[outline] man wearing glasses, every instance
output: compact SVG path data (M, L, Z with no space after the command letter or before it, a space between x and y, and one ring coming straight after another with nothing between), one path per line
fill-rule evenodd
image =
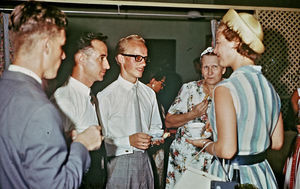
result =
M151 143L151 136L147 134L151 130L161 130L162 125L157 104L155 93L152 89L139 81L138 78L141 78L147 61L147 48L144 39L137 35L132 35L123 38L118 42L117 49L117 55L115 58L119 66L121 71L118 79L111 84L97 95L100 109L103 128L103 134L105 137L105 142L108 159L108 180L106 188L154 188L154 183L152 170L148 155L145 152L149 147Z

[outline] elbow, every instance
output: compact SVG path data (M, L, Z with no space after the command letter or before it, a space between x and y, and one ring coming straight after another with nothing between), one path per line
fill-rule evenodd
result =
M232 159L235 155L237 153L236 149L235 151L233 150L229 150L231 151L222 151L221 154L222 157L220 158L228 159Z
M271 144L271 149L274 150L279 150L283 147L284 143L284 134L280 134L282 135L277 135L277 137L272 137Z
M273 150L280 150L282 147L284 143L283 139L282 141L274 143L272 143L271 148Z
M223 146L218 149L215 149L216 151L217 156L224 159L231 159L236 155L237 151L237 147L230 146L228 147Z

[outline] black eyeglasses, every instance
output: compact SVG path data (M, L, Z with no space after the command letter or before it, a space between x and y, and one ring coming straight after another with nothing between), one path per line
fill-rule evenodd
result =
M136 62L142 62L143 58L145 61L146 62L150 62L150 61L147 56L135 55L131 54L127 54L121 53L121 55L130 57L134 57Z

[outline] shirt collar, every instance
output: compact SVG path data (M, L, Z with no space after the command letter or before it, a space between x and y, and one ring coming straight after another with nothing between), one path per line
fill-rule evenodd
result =
M137 78L137 81L134 83L132 83L126 80L120 75L119 74L118 80L122 85L123 87L130 90L131 89L135 86L137 86L139 81Z
M16 65L9 65L8 69L9 71L18 72L22 73L35 79L38 83L42 84L42 80L41 79L37 74L30 70L26 68Z
M71 86L76 90L81 93L87 96L91 95L90 94L91 88L88 87L84 84L78 80L72 77L70 77L69 81L68 81Z

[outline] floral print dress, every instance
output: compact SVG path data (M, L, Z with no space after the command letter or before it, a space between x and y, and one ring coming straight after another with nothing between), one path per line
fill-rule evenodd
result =
M208 118L206 114L200 117L190 121L184 125L178 128L175 139L171 145L170 150L168 164L168 168L166 180L166 188L173 188L185 170L188 164L193 167L207 172L212 160L212 155L206 153L202 153L197 157L195 159L195 155L200 151L200 148L196 147L188 143L184 140L189 136L187 125L190 123L199 122L206 123ZM198 81L194 81L184 84L180 90L178 95L175 99L168 112L172 114L182 114L191 111L194 106L200 103L204 99L206 95L203 90L203 79ZM209 105L210 108L210 102Z

